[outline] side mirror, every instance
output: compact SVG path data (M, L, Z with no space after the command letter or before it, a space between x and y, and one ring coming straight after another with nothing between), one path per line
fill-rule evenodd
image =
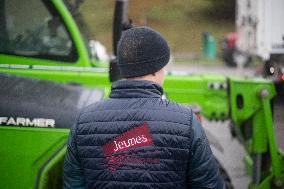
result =
M96 59L104 62L108 62L109 60L110 59L108 54L107 53L105 46L98 41L92 40L90 40L89 43L90 52L91 56L92 59Z

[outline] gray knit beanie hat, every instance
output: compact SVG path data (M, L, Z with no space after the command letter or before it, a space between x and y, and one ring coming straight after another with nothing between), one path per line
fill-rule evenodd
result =
M134 27L123 32L122 36L118 44L117 53L118 63L118 67L122 76L126 78L130 78L135 77L142 76L154 73L159 70L163 68L169 61L170 55L170 50L168 45L165 39L159 33L152 29L148 27Z

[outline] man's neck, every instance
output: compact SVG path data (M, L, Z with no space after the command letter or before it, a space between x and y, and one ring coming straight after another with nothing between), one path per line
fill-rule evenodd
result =
M131 78L126 78L129 80L142 80L151 81L156 83L160 85L161 87L162 85L158 80L155 75L151 75L153 74L149 75L143 76Z

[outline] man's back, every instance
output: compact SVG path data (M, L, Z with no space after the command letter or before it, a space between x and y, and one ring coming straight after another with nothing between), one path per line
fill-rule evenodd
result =
M86 188L180 188L222 188L223 185L219 178L218 170L213 156L205 136L198 122L193 115L191 110L172 102L161 99L162 92L162 88L153 82L148 81L122 80L114 84L109 99L100 102L85 109L81 114L72 132L71 138L69 141L65 164L65 184L66 188L72 185L72 176L77 174L79 179Z

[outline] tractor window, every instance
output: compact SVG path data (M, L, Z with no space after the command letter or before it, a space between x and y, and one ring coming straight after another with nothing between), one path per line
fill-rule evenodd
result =
M13 0L5 0L0 2L0 26L2 26L0 30L0 53L10 54L24 56L47 59L67 61L67 62L71 62L75 61L77 57L74 45L68 32L60 17L53 6L51 5L51 1L29 0L31 1Z

